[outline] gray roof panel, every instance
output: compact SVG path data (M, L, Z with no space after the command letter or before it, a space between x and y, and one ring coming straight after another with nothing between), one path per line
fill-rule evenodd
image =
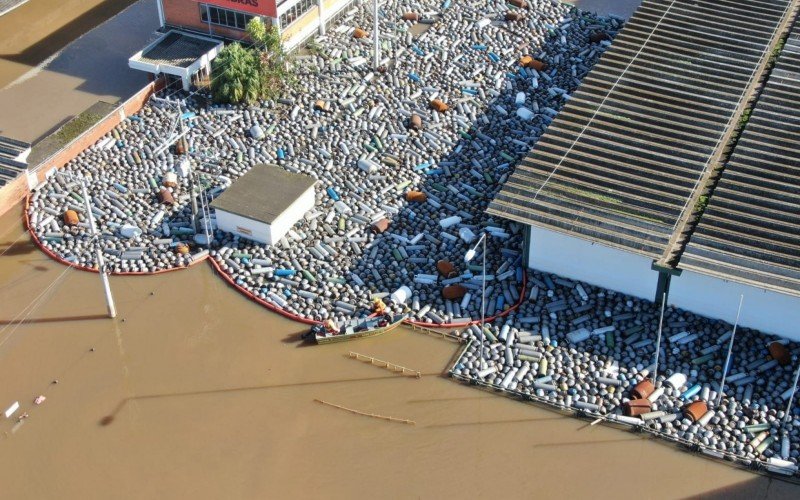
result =
M755 76L766 66L768 55L785 25L791 0L645 0L527 156L522 161L488 208L487 213L593 240L659 260L666 253L700 181L722 151L727 136L757 83ZM757 17L758 23L746 22Z
M254 166L245 174L238 179L210 204L213 208L235 214L250 219L270 224L316 182L313 178L306 175L291 173L276 165L259 164Z

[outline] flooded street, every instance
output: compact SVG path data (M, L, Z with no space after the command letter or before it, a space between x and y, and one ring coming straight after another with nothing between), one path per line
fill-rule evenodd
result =
M797 488L689 455L637 435L596 426L462 385L442 376L459 346L406 329L373 339L316 347L300 347L291 337L305 329L251 303L227 286L206 265L160 276L111 278L120 317L107 320L99 277L57 265L31 246L14 210L0 220L0 360L0 406L4 409L18 400L30 417L19 424L16 419L0 420L0 483L7 498L219 498L378 497L399 498L568 496L620 498L636 496L630 478L646 478L649 498L672 498L700 494L741 498L789 497ZM351 350L422 371L423 378L404 377L346 356ZM414 426L357 415L320 404L315 398L362 411L416 421ZM48 398L40 407L31 402L40 393Z
M133 0L32 0L0 18L0 90L59 51L64 46L122 10L133 2Z

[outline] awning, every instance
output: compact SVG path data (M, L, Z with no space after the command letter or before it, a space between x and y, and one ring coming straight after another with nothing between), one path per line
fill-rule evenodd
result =
M136 54L129 58L129 67L155 74L163 73L180 77L186 82L203 67L207 67L223 47L224 43L216 39L175 30L171 30Z

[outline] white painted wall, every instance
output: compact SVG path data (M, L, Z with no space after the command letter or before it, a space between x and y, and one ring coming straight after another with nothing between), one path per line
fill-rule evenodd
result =
M305 192L282 213L274 220L271 226L271 230L272 244L280 240L303 215L314 207L315 200L314 187L312 186Z
M731 323L735 322L740 296L744 293L744 299L740 321L740 325L800 341L800 298L687 270L683 270L682 275L672 277L668 302L676 306L708 317L722 319Z
M218 229L264 244L271 244L272 241L271 236L270 225L221 210L217 209L215 213L217 225ZM237 227L248 230L253 234L247 234L241 231L237 230Z
M659 274L651 269L652 260L646 257L547 229L531 226L531 233L528 259L529 267L568 278L578 280L652 301L654 299Z
M257 221L219 209L215 211L217 227L221 230L264 244L271 245L280 240L303 215L313 207L315 202L314 187L312 186L296 200L270 224ZM251 231L252 234L247 234L236 227Z

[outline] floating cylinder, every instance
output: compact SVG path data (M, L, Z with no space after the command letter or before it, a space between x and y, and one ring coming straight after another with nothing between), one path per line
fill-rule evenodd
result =
M77 225L80 221L77 212L74 210L66 210L63 216L64 223L69 226L73 226Z
M177 175L175 172L170 171L165 174L162 180L162 185L165 187L171 187L173 188L178 186Z
M519 63L522 67L534 69L537 71L541 71L545 68L545 64L541 61L527 55L520 58Z
M124 237L129 239L138 237L142 235L142 230L138 227L131 224L124 224L120 229L120 234Z
M476 235L470 229L466 227L463 227L459 229L459 236L462 240L468 244L475 240Z
M575 408L576 407L584 410L596 412L600 409L599 405L582 401L578 401L574 403Z
M477 376L480 378L485 378L490 375L497 373L499 367L495 366L491 366L491 367L486 368L477 372Z
M442 298L449 300L461 299L467 293L467 289L461 285L450 285L442 288Z
M702 401L696 401L684 407L683 412L686 417L690 418L693 422L697 422L701 417L707 413L708 409L706 403Z
M514 378L518 370L514 368L507 373L502 382L501 385L504 389L507 389L510 385Z
M698 420L698 424L703 427L707 425L713 417L715 415L715 411L713 410L709 410Z
M586 328L582 328L568 333L567 336L571 343L578 343L586 340L590 337L590 333Z
M167 189L162 188L158 193L158 198L160 203L166 205L174 205L175 203L174 197L172 195Z
M516 112L517 116L524 120L529 121L533 119L535 115L535 113L529 109L525 107L519 107Z
M701 385L699 384L695 384L695 385L688 389L680 396L682 400L687 400L698 394L701 390Z
M358 167L363 171L367 173L374 173L379 170L379 166L370 160L366 159L359 159L357 163Z
M645 398L652 402L656 401L664 394L665 390L663 387L660 387L656 389L649 395Z
M391 294L390 297L391 301L397 304L405 304L412 295L412 290L407 286L402 286Z
M10 407L5 410L4 414L6 418L10 418L19 408L20 407L19 402L14 402Z
M462 219L460 216L452 216L440 220L439 222L441 227L444 229L446 229L454 225L461 223Z
M623 403L623 410L626 416L637 416L651 412L651 404L649 400L645 399L635 399L627 402Z
M250 129L250 134L253 139L260 140L265 138L265 134L262 128L257 124L254 124Z
M775 360L782 366L787 366L791 361L791 355L789 351L783 343L777 342L771 342L768 347L769 352L771 357Z
M681 373L675 373L669 377L664 383L664 384L674 388L679 389L685 385L687 381L687 376Z
M442 101L438 99L433 99L435 100L430 101L430 107L435 110L439 112L444 112L448 110L449 106L445 103Z
M656 390L653 384L649 379L645 379L634 387L634 388L631 392L632 397L636 399L646 399Z
M370 225L374 233L380 234L384 232L389 228L390 222L388 218L383 218Z
M408 191L405 195L406 200L412 202L423 202L427 201L427 196L424 192L418 191Z

